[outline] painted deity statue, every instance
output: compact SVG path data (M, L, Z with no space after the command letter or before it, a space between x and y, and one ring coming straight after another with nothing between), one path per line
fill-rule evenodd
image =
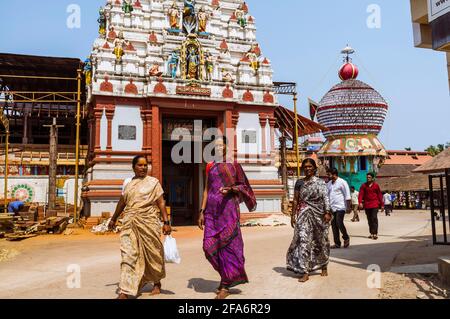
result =
M171 75L172 79L175 79L177 75L178 65L179 65L180 55L179 50L175 50L177 51L173 51L170 57L168 62L169 74Z
M187 34L191 34L196 32L197 26L197 19L196 12L195 8L196 0L184 0L183 22L183 28L185 33Z
M114 53L116 57L116 60L119 64L122 60L122 58L124 54L124 48L126 44L126 40L124 38L123 32L120 32L118 38L117 37L114 41Z
M241 5L237 10L236 8L235 15L239 25L243 28L245 28L247 25L247 21L246 14L243 8L243 5Z
M122 7L122 11L126 14L130 14L132 13L134 9L132 4L132 0L123 0Z
M102 6L99 11L99 19L97 20L99 24L99 33L102 37L106 36L107 24L107 20L104 8Z
M149 72L150 76L154 76L158 77L162 76L162 74L164 73L160 72L159 68L160 68L158 64L153 64L153 66L151 67Z
M207 50L205 53L205 62L206 80L208 81L212 81L214 69L214 62L212 54Z
M88 87L92 82L92 62L90 58L89 58L84 61L84 65L83 72L85 76L85 82Z
M247 56L250 61L250 65L255 72L256 74L260 67L260 64L258 56L256 53L250 51L246 54Z
M176 30L180 29L179 20L180 16L180 12L178 7L177 6L176 2L174 2L168 12L170 25L171 29L175 29Z
M200 80L199 75L200 60L198 52L196 48L192 46L188 49L187 62L187 74L188 74L187 78L190 80Z
M209 19L209 15L204 6L202 6L198 14L198 31L201 33L206 33L207 25Z

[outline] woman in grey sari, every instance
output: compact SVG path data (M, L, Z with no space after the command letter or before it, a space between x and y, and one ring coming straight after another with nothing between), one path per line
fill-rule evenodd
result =
M309 273L322 269L322 277L328 276L328 267L330 252L329 229L332 218L327 189L325 182L316 176L317 170L317 165L315 161L311 159L306 159L302 164L302 168L306 177L304 180L299 180L296 185L291 224L295 230L293 240L287 254L287 269L301 275L299 282L303 283L309 280Z

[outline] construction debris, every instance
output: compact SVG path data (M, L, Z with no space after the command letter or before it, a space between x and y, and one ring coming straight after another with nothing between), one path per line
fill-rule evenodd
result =
M93 233L97 235L103 235L109 233L109 223L111 222L111 218L105 220L99 225L93 227L91 231ZM120 219L118 223L118 224L113 231L113 233L118 233L120 230L120 226L121 224Z
M273 215L266 218L250 220L242 224L242 227L274 227L285 226L290 224L290 218L289 216L281 215Z

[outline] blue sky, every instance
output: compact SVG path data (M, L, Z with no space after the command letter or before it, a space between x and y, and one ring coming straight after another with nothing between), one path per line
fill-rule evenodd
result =
M382 141L388 149L403 149L408 146L421 151L431 144L450 142L450 100L445 55L439 52L414 48L409 4L408 0L345 0L341 1L329 0L318 1L290 0L269 1L247 0L251 13L256 19L258 30L258 39L265 55L272 60L276 81L296 81L299 86L299 113L308 115L307 100L308 96L318 101L338 81L337 72L342 61L339 52L348 43L357 50L354 61L360 68L359 79L373 86L385 97L391 108L381 136ZM97 35L98 9L106 0L21 0L2 3L3 16L0 22L2 33L0 52L39 55L86 58L89 54L93 42ZM81 8L81 29L67 29L66 22L69 15L66 11L69 4L78 4ZM367 25L368 14L367 9L370 4L377 4L381 10L381 28L370 29ZM291 108L291 101L282 99L283 104Z

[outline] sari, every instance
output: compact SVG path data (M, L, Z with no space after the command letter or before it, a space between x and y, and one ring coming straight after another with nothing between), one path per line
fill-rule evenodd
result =
M313 177L308 181L298 181L295 188L295 193L297 204L297 211L292 213L297 215L293 239L287 254L287 269L298 274L307 274L321 269L329 264L330 249L329 232L330 224L324 222L325 213L331 211L327 188L325 182L317 177Z
M124 213L123 224L120 235L122 263L121 264L121 274L120 287L121 293L131 296L137 296L141 288L148 283L157 283L166 277L165 271L164 252L163 244L161 240L162 230L160 218L160 211L156 203L159 198L164 194L163 190L158 180L152 177L147 177L143 179L133 179L126 187L124 193L124 198L126 206Z
M245 269L244 244L240 227L240 204L245 203L247 207L251 212L256 210L257 205L255 196L247 178L241 166L236 163L232 164L228 163L215 163L208 167L208 194L207 207L204 213L205 221L205 230L203 247L206 257L213 267L221 275L221 287L229 288L249 282ZM239 191L238 195L233 193L226 195L221 194L220 189L223 187L236 187Z

